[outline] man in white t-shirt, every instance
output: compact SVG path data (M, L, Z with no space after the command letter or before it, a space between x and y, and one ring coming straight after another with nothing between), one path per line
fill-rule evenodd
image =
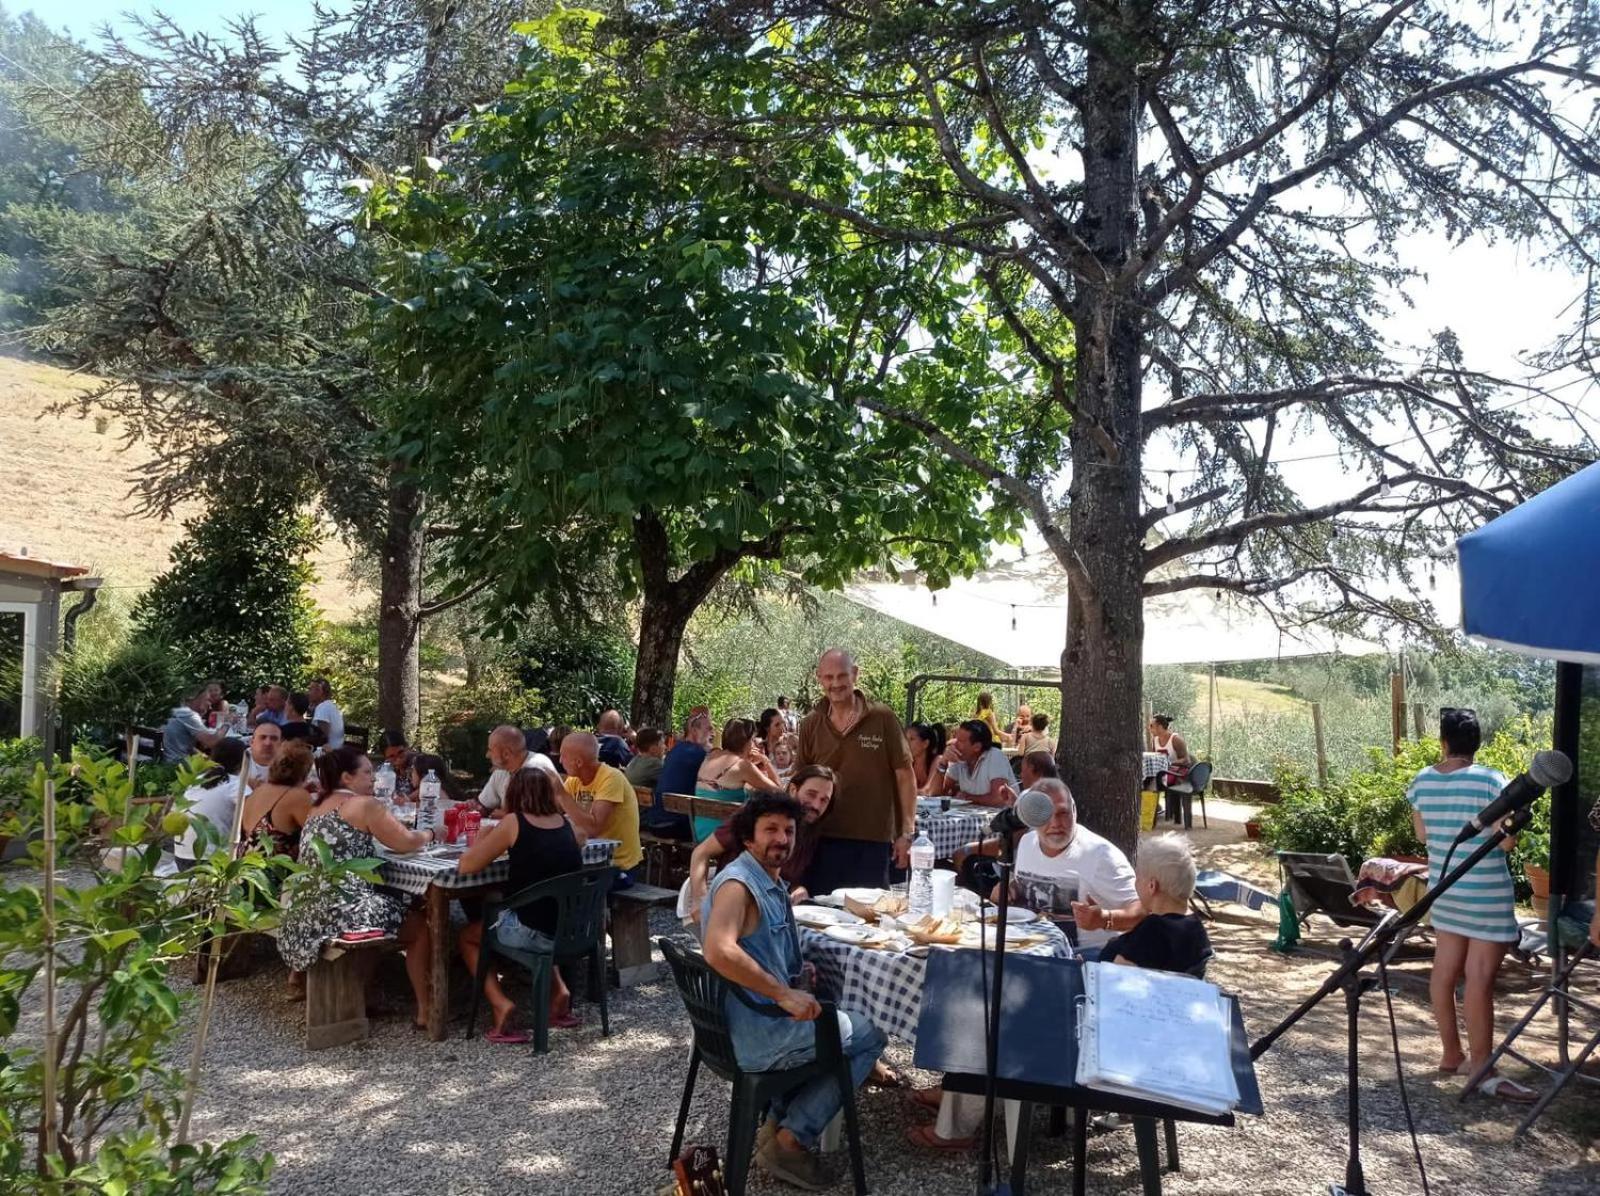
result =
M1055 920L1075 923L1078 949L1087 958L1097 958L1099 949L1117 935L1136 926L1145 913L1136 891L1134 870L1125 854L1111 842L1076 823L1075 803L1064 781L1046 778L1034 787L1051 798L1055 813L1046 825L1023 836L1017 847L1011 900Z
M334 702L329 681L324 677L318 677L311 681L307 688L307 695L313 706L310 721L321 730L325 738L325 746L331 749L344 746L345 728L342 712Z
M477 804L485 812L497 809L502 806L512 772L524 768L538 768L548 773L556 787L560 787L563 780L551 759L542 753L527 750L525 737L521 730L510 725L496 727L489 737L487 755L495 770L477 798Z
M1015 777L1009 761L1001 748L994 746L991 728L982 720L968 720L959 725L950 744L938 766L945 776L944 793L949 796L960 796L980 805L998 807L1008 806L1013 798Z

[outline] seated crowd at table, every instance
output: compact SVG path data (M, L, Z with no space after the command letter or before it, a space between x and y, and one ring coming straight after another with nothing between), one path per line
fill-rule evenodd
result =
M837 648L822 655L816 673L825 700L798 719L784 697L755 719L730 718L714 742L711 713L695 710L677 734L653 726L632 730L618 711L606 711L592 730L495 728L487 740L488 779L475 794L463 791L443 758L413 750L399 731L384 731L371 754L345 743L345 724L327 681L318 678L302 696L279 686L262 686L247 709L226 707L219 685L200 686L167 722L165 751L179 760L204 750L215 763L185 795L193 824L175 846L179 867L190 867L236 818L241 842L313 863L413 852L442 837L442 824L413 829L402 815L436 779L444 802L485 819L456 867L466 877L508 858L508 892L580 869L586 841L611 841L615 887L642 883L645 840L694 842L680 912L703 940L706 961L757 1004L775 1005L786 1016L768 1017L732 1000L726 1010L740 1064L757 1069L789 1066L814 1050L815 977L791 912L795 903L848 888L888 888L907 866L922 797L956 799L981 809L1011 806L1029 788L1048 796L1054 811L1046 825L1014 836L1015 871L1008 900L1048 918L1066 954L1178 971L1193 971L1210 954L1204 928L1186 912L1196 870L1187 842L1169 835L1146 841L1134 865L1118 847L1079 822L1073 796L1059 777L1045 718L1022 707L1010 730L1000 731L990 700L948 738L938 724L902 725L891 709L863 695L854 658ZM347 871L307 868L285 883L278 943L295 990L329 943L352 932L377 931L396 937L405 954L419 1028L429 1021L429 927L410 896ZM818 1081L776 1104L757 1142L757 1161L779 1179L810 1189L822 1181L816 1141L839 1107L833 1083ZM502 914L487 927L471 907L455 948L474 974L486 940L523 952L549 952L556 930L554 909L533 906ZM941 1112L937 1123L911 1126L911 1140L930 1149L970 1149L982 1107L933 1090L915 1094L916 1103ZM859 1012L839 1012L840 1034L855 1082L904 1083L879 1061L885 1032ZM515 1005L491 967L482 988L493 1013L487 1036L492 1043L526 1043ZM982 861L1002 847L973 813L978 834L945 853L987 900ZM661 800L670 793L724 802L726 818L692 820ZM558 968L554 970L548 1024L559 1029L580 1025ZM374 796L375 767L394 770L393 798ZM1016 773L1001 744L1019 754ZM244 806L235 811L243 772Z

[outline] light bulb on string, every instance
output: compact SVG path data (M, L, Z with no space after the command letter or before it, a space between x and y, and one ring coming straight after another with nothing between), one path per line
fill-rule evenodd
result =
M1018 628L1015 604L1011 605L1011 629L1014 633Z
M1389 480L1386 475L1381 475L1379 492L1380 496L1388 496L1391 492L1391 488Z
M1165 509L1167 515L1171 515L1175 514L1177 509L1172 492L1172 483L1173 471L1169 470L1167 474L1166 504Z

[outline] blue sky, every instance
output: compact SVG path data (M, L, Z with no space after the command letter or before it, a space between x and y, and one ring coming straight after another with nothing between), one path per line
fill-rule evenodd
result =
M125 12L149 14L159 10L172 18L185 30L222 33L227 20L235 15L255 14L263 31L273 35L298 31L310 22L312 11L312 0L241 0L237 3L220 0L162 0L160 4L138 3L128 0L75 0L63 7L38 3L21 3L14 0L6 6L16 12L30 10L52 27L63 27L79 38L88 38L103 25L126 26Z

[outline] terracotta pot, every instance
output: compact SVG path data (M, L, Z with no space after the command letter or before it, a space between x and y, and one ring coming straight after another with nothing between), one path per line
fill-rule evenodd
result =
M1523 866L1531 886L1535 898L1547 899L1550 891L1550 874L1546 869L1532 864Z
M1253 819L1247 820L1244 824L1247 840L1254 841L1259 841L1261 837L1261 825L1259 821Z

